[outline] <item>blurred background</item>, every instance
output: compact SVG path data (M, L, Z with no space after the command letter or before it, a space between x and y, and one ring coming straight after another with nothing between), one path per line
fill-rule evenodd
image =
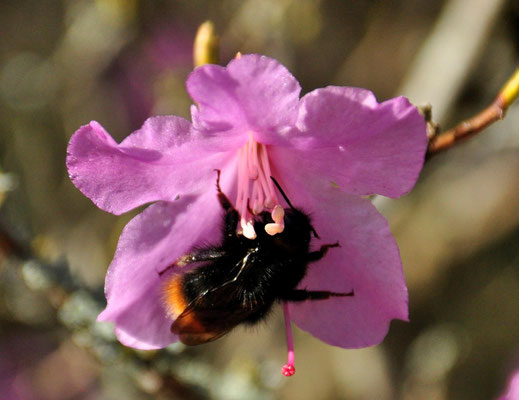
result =
M210 18L221 36L221 64L226 64L237 51L261 53L278 59L299 79L305 92L331 84L367 87L381 100L403 93L417 105L432 103L433 119L446 129L489 104L518 63L519 3L511 0L363 0L193 0L189 1L95 0L5 0L0 2L0 399L292 399L493 399L503 392L509 375L519 364L519 106L512 106L505 118L480 135L428 161L413 193L395 201L379 198L374 202L389 220L400 248L410 293L410 323L394 321L384 344L364 350L347 350L331 347L295 329L297 375L288 380L279 374L286 357L282 316L278 311L268 323L252 330L239 329L217 342L190 349L176 343L163 351L139 352L117 344L110 324L94 323L98 312L104 307L103 280L122 228L139 210L117 218L99 210L72 185L65 170L66 143L79 126L96 119L119 141L142 124L149 115L172 114L189 118L189 100L183 83L192 66L192 44L198 24Z

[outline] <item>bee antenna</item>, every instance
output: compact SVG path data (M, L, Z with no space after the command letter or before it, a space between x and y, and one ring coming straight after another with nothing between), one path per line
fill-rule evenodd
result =
M296 210L292 205L285 193L277 181L273 176L270 176L270 177L287 203L291 209ZM320 239L320 238L313 226L310 225L311 231L313 234L315 238Z
M270 177L287 203L291 209L295 209L294 208L283 190L279 184L273 176L270 176Z

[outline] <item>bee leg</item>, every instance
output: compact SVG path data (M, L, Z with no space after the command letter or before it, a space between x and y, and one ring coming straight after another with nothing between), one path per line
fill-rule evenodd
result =
M224 233L224 237L227 238L236 236L236 227L238 226L239 218L239 214L237 210L232 206L232 204L225 194L222 191L220 185L220 177L221 171L217 169L217 176L216 185L218 193L217 192L218 199L222 207L226 212L225 216Z
M230 201L227 197L222 191L220 185L220 179L221 171L218 169L216 169L217 175L216 185L217 189L217 196L220 203L222 207L225 211L230 211L228 210L234 209L231 202Z
M354 291L346 293L339 293L327 291L310 291L303 289L295 289L288 293L288 295L283 297L283 300L293 301L300 302L298 301L315 300L323 300L328 299L331 297L341 297L354 296Z
M168 266L163 270L158 273L160 277L167 271L175 267L183 267L192 263L198 262L213 261L225 255L225 253L223 250L212 248L203 249L194 253L184 255L178 259L172 264Z
M236 235L236 227L238 226L239 220L239 215L237 211L233 208L230 209L226 211L225 218L223 234L224 236L224 241L227 239L231 239L235 237Z
M314 237L318 239L320 239L320 238L316 231L314 227L310 225L310 227Z
M326 254L329 248L340 247L340 246L339 242L337 242L333 244L326 244L321 246L319 250L311 252L308 255L308 262L314 262L323 258Z

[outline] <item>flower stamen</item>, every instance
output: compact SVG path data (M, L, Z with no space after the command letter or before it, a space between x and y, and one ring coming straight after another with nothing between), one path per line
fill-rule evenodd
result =
M238 231L246 237L250 239L255 239L257 235L254 229L254 215L258 215L266 209L271 211L272 218L274 222L265 225L265 230L270 236L284 231L284 211L279 203L274 186L270 178L271 174L270 165L266 145L256 142L252 132L249 132L248 142L238 150L238 187L236 201L236 207L240 215L240 226ZM252 204L252 210L247 206Z

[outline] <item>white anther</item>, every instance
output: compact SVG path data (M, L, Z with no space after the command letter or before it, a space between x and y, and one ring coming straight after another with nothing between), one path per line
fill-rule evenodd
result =
M274 222L278 224L282 224L283 223L283 219L285 214L284 210L280 205L276 205L272 211L271 214L271 216Z
M267 233L272 236L279 233L282 233L284 229L284 224L276 223L269 223L265 225L265 228L264 228Z
M245 236L247 238L252 240L256 238L257 236L253 225L251 221L246 222L242 220L241 224L243 231L243 236Z

